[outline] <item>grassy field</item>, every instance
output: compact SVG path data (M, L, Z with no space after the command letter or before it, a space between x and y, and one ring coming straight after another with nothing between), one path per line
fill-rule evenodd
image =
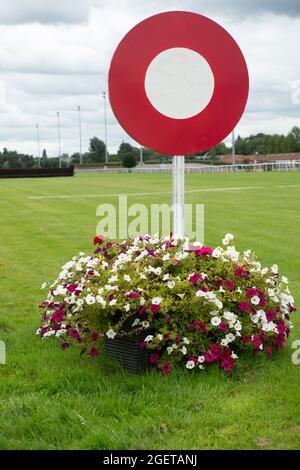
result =
M56 341L41 341L34 335L39 323L38 304L45 294L40 288L41 283L56 276L62 264L79 251L89 251L97 223L96 208L102 202L117 203L116 194L132 194L129 201L146 203L171 202L171 177L167 175L88 175L65 179L0 180L0 340L7 342L7 365L0 365L0 449L300 449L300 366L292 365L292 341L300 338L300 321L297 313L294 318L295 327L285 352L278 353L272 360L263 357L241 359L239 367L228 376L215 367L204 373L193 373L180 369L166 377L152 371L142 376L136 376L123 372L115 362L100 357L91 363L79 358L77 349L70 349L63 353ZM300 307L300 173L269 173L260 174L187 175L187 203L205 203L205 242L216 246L227 232L235 233L237 247L242 249L252 248L266 265L278 263L282 272L290 279L290 286ZM133 193L158 193L141 197Z

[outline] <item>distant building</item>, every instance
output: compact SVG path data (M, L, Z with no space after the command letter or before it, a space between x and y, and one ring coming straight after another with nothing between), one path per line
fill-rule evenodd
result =
M280 162L291 163L296 161L300 161L300 152L296 153L273 154L261 155L237 155L235 158L236 163L243 163L241 164L250 163L282 163ZM232 155L224 155L220 157L220 162L226 164L233 163L233 159Z

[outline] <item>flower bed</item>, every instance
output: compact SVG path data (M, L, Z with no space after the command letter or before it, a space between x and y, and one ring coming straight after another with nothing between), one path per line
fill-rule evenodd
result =
M278 266L264 269L251 251L239 253L233 245L233 235L227 234L223 241L223 247L212 248L190 243L172 236L164 238L146 236L120 243L106 242L101 236L95 237L94 242L97 247L92 257L81 253L64 266L58 278L50 287L47 299L41 304L43 325L37 332L44 338L54 336L62 339L62 350L77 342L82 353L94 357L99 355L99 344L103 339L112 340L117 336L143 335L143 340L137 346L141 349L150 349L150 363L164 373L169 373L175 363L183 364L187 369L205 369L211 364L217 363L226 373L231 371L240 353L244 351L253 354L264 353L271 357L274 350L283 349L291 328L290 314L296 311L293 298L288 287L288 280L284 277L279 278Z

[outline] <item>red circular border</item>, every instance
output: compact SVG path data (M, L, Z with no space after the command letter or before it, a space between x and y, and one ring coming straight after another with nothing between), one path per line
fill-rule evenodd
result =
M205 17L194 13L173 11L159 14L151 17L138 24L123 38L112 59L109 75L109 90L110 102L114 113L120 124L131 137L141 144L158 152L173 155L185 155L194 154L212 147L226 138L239 121L243 113L248 99L249 81L247 66L243 54L235 41L220 25ZM175 47L189 48L201 54L208 62L214 75L215 81L214 93L208 106L197 115L187 119L173 119L162 114L150 103L145 90L145 78L148 67L154 58L163 51Z

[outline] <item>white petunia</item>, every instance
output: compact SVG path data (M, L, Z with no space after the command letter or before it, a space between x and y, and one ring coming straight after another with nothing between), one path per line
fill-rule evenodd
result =
M234 238L234 237L231 233L227 233L222 241L223 245L227 246Z
M132 280L130 276L125 274L124 276L124 280L127 282L131 282L131 280Z
M272 273L274 274L278 274L279 270L278 265L274 264L271 268Z
M176 285L174 281L168 281L167 286L168 288L173 289L175 286Z
M165 281L169 280L170 275L169 274L165 274L163 278L163 281Z
M152 299L152 304L155 305L160 305L163 300L164 299L160 297L156 297Z
M129 312L130 308L130 304L126 304L124 307L125 311L128 312Z
M47 286L47 282L45 282L41 285L41 289L45 289Z
M147 321L143 321L142 324L143 328L148 329L150 327L150 323Z
M112 299L110 302L110 306L113 306L117 304L117 299Z
M183 346L180 351L181 351L182 354L185 355L187 354L187 348L184 346Z
M111 277L110 277L108 281L109 283L113 283L118 281L118 277L119 276L115 275Z
M214 250L212 254L212 257L218 259L222 256L222 249L218 247L215 249Z
M48 337L53 336L57 333L55 332L57 331L51 330L47 332L43 335L43 339Z
M137 318L137 320L136 318L132 325L132 327L133 327L137 326L140 322L140 319Z
M228 343L230 343L234 341L235 340L235 336L231 333L230 333L226 335L226 339Z
M189 345L190 343L189 339L186 337L184 337L183 340L184 344L185 344Z
M168 261L170 258L170 254L169 253L165 254L162 258L162 261Z
M152 341L153 339L153 335L148 335L145 339L144 341L148 343Z
M255 296L251 298L251 303L254 305L258 305L260 303L260 299L256 294Z
M186 368L191 370L192 369L196 368L195 367L195 365L194 361L188 361L186 364Z
M56 333L56 337L59 337L64 335L67 334L67 330L65 329L60 329L62 330L58 330Z
M220 317L213 317L211 320L211 324L214 326L219 326L222 321Z
M281 281L286 284L288 284L288 282L289 282L287 277L283 276L282 275Z
M91 305L95 303L96 301L96 297L95 299L94 295L90 294L88 294L85 299L85 302L89 305Z
M203 356L199 356L198 358L198 362L201 364L203 364L205 361L205 357Z
M106 336L110 339L114 339L116 336L118 334L111 329L108 331L107 330Z

